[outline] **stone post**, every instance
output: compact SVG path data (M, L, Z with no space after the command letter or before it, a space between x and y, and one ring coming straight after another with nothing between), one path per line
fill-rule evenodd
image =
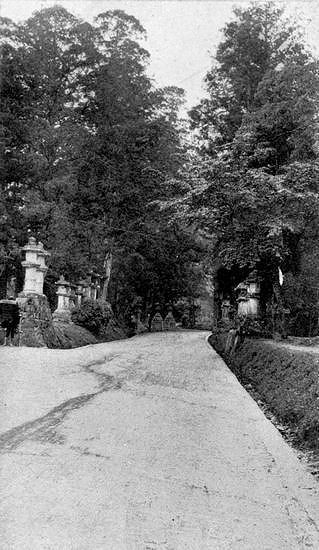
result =
M58 288L56 293L58 297L58 304L57 308L53 314L53 319L56 319L68 322L71 322L70 299L70 283L66 281L63 275L62 275L59 280L55 283Z

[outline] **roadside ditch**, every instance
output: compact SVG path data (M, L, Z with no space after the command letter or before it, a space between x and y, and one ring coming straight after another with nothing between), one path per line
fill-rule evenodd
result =
M318 354L308 350L301 350L290 345L266 340L247 339L235 350L228 354L225 350L226 342L228 333L219 333L210 335L208 340L210 344L224 360L242 385L254 399L265 415L276 427L290 446L294 448L299 458L307 467L311 473L319 479L319 348Z

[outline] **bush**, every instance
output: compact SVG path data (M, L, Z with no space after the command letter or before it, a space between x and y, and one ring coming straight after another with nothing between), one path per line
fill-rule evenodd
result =
M319 366L319 355L306 350L302 351L287 345L265 340L246 339L232 355L225 354L225 348L227 333L211 335L210 341L218 353L225 358L226 362L240 380L251 384L258 392L273 412L283 422L287 424L294 430L299 441L312 448L319 449L319 386L318 382Z
M81 304L81 306L74 309L72 313L72 321L76 324L81 326L85 328L98 337L101 333L107 326L111 319L113 315L111 307L109 303L91 300L88 299Z

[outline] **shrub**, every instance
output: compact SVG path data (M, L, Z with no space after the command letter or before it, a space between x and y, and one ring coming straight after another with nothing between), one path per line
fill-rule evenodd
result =
M83 302L80 307L76 307L72 312L72 321L77 324L85 328L97 336L103 331L108 324L113 315L111 307L109 303L105 302L96 301L88 299Z

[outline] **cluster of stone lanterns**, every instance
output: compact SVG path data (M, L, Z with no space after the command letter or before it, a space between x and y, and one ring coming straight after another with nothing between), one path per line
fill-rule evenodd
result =
M88 280L80 280L76 285L72 284L65 279L63 275L60 278L56 283L57 288L58 304L57 308L53 314L53 318L58 320L69 321L71 320L71 311L75 306L80 307L83 300L87 299L98 300L101 294L101 281L102 277L98 274L92 271L88 275Z
M44 248L43 244L30 236L27 243L22 249L26 256L21 266L25 269L23 290L19 294L17 298L20 314L19 336L18 341L20 345L40 347L69 347L70 343L69 336L64 331L62 324L71 323L71 314L74 307L80 305L84 298L98 299L100 292L100 277L92 271L86 281L81 281L75 286L62 275L56 283L58 302L56 310L52 315L47 296L43 293L44 281L47 270L46 259L51 255ZM84 341L91 344L96 340L81 334L76 341ZM14 296L14 287L10 289L10 296Z
M159 303L157 303L155 309L155 314L152 319L151 324L151 331L154 332L174 330L176 329L176 323L173 314L173 308L171 304L166 304L167 312L165 318L162 317L161 312L161 308Z
M81 280L75 285L66 280L62 274L59 280L55 283L57 287L58 304L53 316L54 319L66 321L71 321L71 309L76 306L80 306L83 300L88 299L97 300L101 294L101 288L102 276L91 270L86 280ZM21 263L25 270L24 284L23 290L18 297L25 298L32 296L43 296L43 288L45 275L47 271L46 259L51 254L44 249L43 243L39 242L33 237L29 237L28 243L22 249L25 253L25 260Z

